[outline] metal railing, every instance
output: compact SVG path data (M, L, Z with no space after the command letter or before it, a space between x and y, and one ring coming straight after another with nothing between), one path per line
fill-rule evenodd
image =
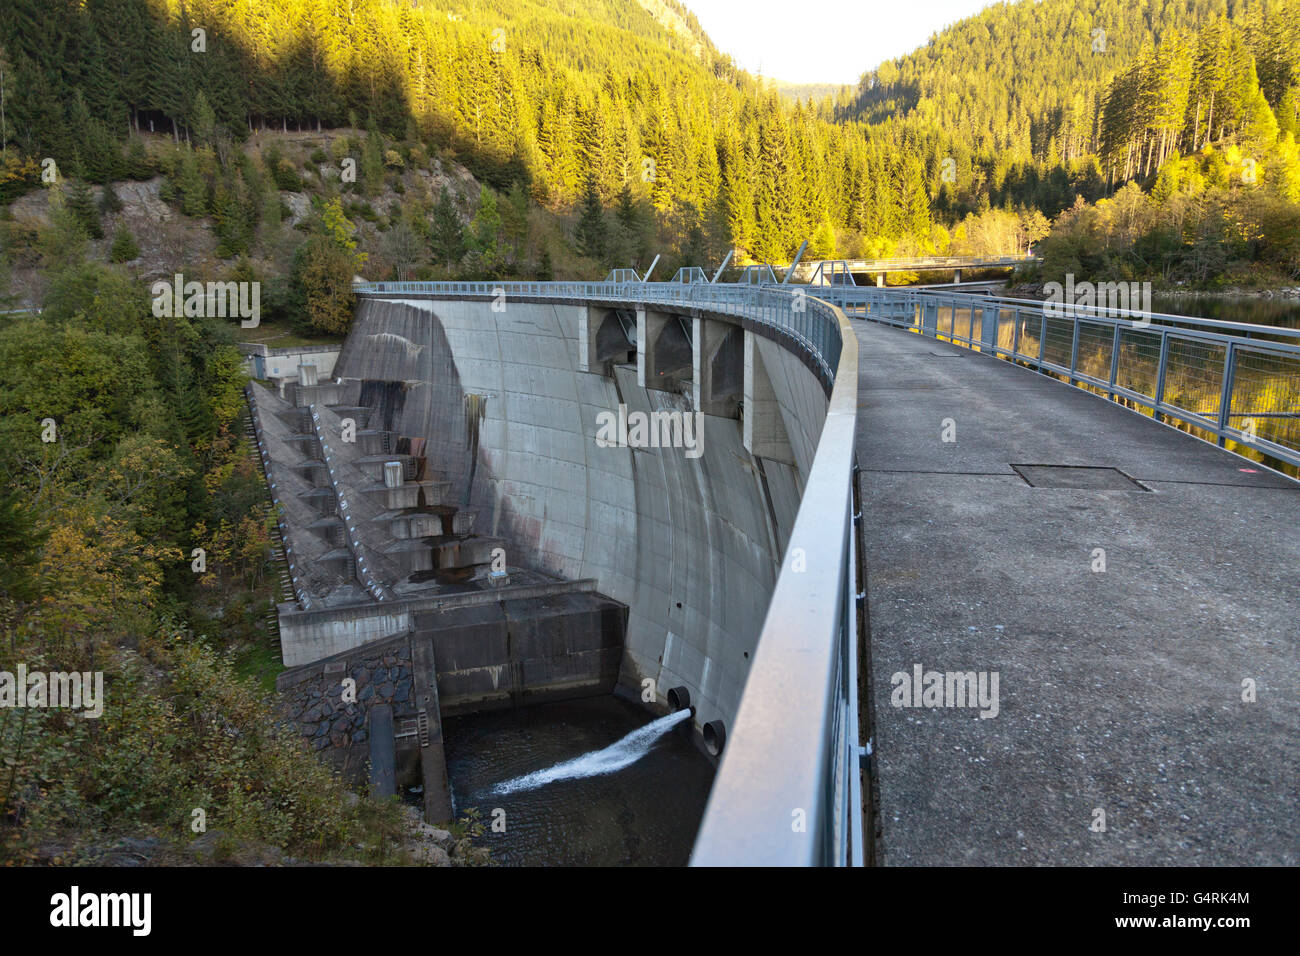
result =
M852 271L865 272L895 272L906 271L913 272L958 269L1007 268L1039 261L1037 257L1030 255L968 257L938 256L898 258L837 260L811 260L804 263L802 268L811 271L824 262L834 262L845 263Z
M819 370L829 398L827 415L735 719L729 733L692 856L692 865L861 865L864 861L865 832L860 775L856 576L852 486L856 422L858 357L856 337L842 311L800 288L668 283L508 282L405 282L358 284L358 294L387 298L420 297L601 303L627 308L651 306L731 315L768 331L787 348L805 354Z
M723 284L659 282L378 282L354 284L357 294L384 297L410 295L449 298L463 297L508 302L512 300L552 300L582 302L603 302L626 307L661 306L678 308L689 314L696 310L740 317L771 329L793 342L801 352L819 367L828 392L840 359L841 335L832 311L823 304L818 307L805 289Z
M1148 411L1156 420L1187 426L1208 434L1220 447L1243 446L1288 465L1300 467L1300 330L1118 309L1108 309L952 292L884 290L867 287L832 286L818 289L817 296L840 306L847 315L880 321L1011 360L1061 377L1067 382Z
M753 662L691 857L694 866L753 865L772 866L863 865L866 842L860 773L856 569L852 483L856 430L858 342L842 311L826 309L835 316L842 343L824 425ZM809 298L821 310L826 304Z

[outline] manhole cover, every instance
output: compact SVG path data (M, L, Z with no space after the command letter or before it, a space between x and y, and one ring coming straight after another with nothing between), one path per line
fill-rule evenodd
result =
M1095 490L1139 491L1151 490L1114 467L1011 464L1012 468L1032 487L1047 488L1065 488Z

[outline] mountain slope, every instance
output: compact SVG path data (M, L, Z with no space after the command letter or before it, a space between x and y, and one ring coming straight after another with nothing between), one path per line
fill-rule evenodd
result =
M368 0L11 0L0 11L0 42L7 50L14 80L7 103L6 141L19 158L53 158L62 171L99 183L121 176L125 150L140 159L139 133L164 132L190 144L240 140L256 129L305 130L360 126L406 144L447 151L483 182L502 190L523 182L535 201L554 209L572 208L590 190L598 206L647 207L657 220L664 253L716 262L733 243L755 259L785 260L810 235L823 255L871 240L891 242L913 227L930 225L926 200L905 189L907 160L799 107L788 107L713 47L685 8L669 0L511 0L440 5Z
M1045 0L997 4L934 35L926 46L865 73L852 100L841 106L840 117L876 123L895 118L941 127L979 150L999 149L1046 159L1054 152L1066 161L1093 151L1103 95L1108 83L1139 56L1174 32L1191 33L1220 16L1246 25L1261 14L1297 10L1294 0L1248 4L1231 0Z

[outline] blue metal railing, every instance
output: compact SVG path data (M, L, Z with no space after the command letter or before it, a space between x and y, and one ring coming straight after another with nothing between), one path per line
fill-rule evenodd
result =
M769 329L786 348L802 352L819 368L829 396L828 411L735 720L731 727L692 856L692 865L862 865L866 840L860 774L856 576L852 475L855 444L858 360L857 340L843 312L802 288L673 283L509 282L404 282L357 284L356 291L362 296L597 302L628 308L650 306L733 316Z
M601 301L631 307L653 305L742 317L769 327L792 339L800 350L820 367L824 381L834 380L842 339L830 308L815 305L806 289L665 282L646 283L576 282L378 282L354 285L357 294L380 296L425 295L446 298L462 297L513 300Z
M1114 309L950 292L836 286L818 287L816 295L839 306L847 315L883 322L1015 361L1149 412L1157 420L1183 425L1209 434L1220 447L1244 446L1291 466L1300 467L1300 330L1170 315L1130 309Z

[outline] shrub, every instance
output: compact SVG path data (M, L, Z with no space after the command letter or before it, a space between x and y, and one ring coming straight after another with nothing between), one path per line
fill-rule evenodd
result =
M110 251L110 261L117 263L129 262L140 257L140 249L129 228L124 223L118 225Z

